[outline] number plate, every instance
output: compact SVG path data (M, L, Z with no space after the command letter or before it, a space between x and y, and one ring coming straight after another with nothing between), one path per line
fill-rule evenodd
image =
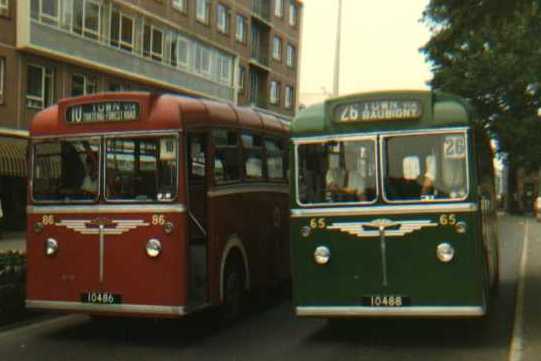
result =
M102 304L118 304L122 303L121 295L115 294L108 292L101 292L95 291L97 292L87 292L81 294L81 302L85 303Z
M373 295L369 296L363 296L361 300L363 306L374 307L390 307L388 308L409 306L411 302L409 296L393 295Z

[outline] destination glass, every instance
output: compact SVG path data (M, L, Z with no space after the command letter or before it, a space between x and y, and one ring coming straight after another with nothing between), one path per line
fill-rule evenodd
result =
M299 201L303 204L322 204L367 203L375 201L377 196L376 175L375 140L347 140L302 144L298 145L298 193Z
M34 147L33 176L33 198L37 201L53 202L58 201L66 202L89 201L96 200L98 195L98 173L100 157L100 144L98 139L72 141L68 140L38 143Z
M468 194L467 173L467 151L465 133L455 133L453 134L432 134L384 137L383 144L385 161L384 178L384 195L387 200L394 201L426 201L464 199Z

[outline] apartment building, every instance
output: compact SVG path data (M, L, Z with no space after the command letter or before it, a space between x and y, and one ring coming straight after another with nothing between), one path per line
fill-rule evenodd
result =
M232 102L241 105L251 105L288 117L293 116L296 108L299 70L300 30L303 6L300 0L0 0L0 139L27 129L30 121L37 112L64 97L110 91L145 90L162 93L174 93ZM13 168L1 164L20 164L22 155L12 150L7 154L0 149L0 194L8 193L5 178L14 174ZM4 211L9 206L4 198Z

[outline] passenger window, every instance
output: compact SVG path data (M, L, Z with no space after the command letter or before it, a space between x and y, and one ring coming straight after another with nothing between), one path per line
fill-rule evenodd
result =
M259 180L264 177L263 170L264 166L262 138L258 135L246 134L242 134L241 136L244 153L245 174L247 180Z
M269 180L285 180L284 163L284 155L283 145L279 141L267 139L264 141L267 158L267 172Z
M234 182L240 180L240 158L237 133L233 131L223 129L213 130L213 140L215 148L214 169L214 179L217 185L218 184Z

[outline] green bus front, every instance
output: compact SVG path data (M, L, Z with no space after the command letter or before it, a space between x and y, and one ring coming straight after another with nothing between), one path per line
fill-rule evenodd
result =
M471 126L469 113L462 103L422 92L371 94L367 101L363 96L342 98L301 114L293 128L297 130L292 143L292 160L293 168L291 226L294 301L297 315L321 317L378 316L483 316L486 312L490 285L497 271L497 244L494 229L490 184L481 184L478 138L477 131ZM376 107L383 104L395 110L380 114L392 118L351 121L351 113L360 113L364 107ZM406 114L407 101L420 108L411 111L411 119L394 119L399 115ZM355 104L358 109L346 110L346 104ZM437 107L438 101L454 106ZM323 118L318 129L317 113ZM390 106L393 96L399 100ZM346 125L339 117L347 116Z

